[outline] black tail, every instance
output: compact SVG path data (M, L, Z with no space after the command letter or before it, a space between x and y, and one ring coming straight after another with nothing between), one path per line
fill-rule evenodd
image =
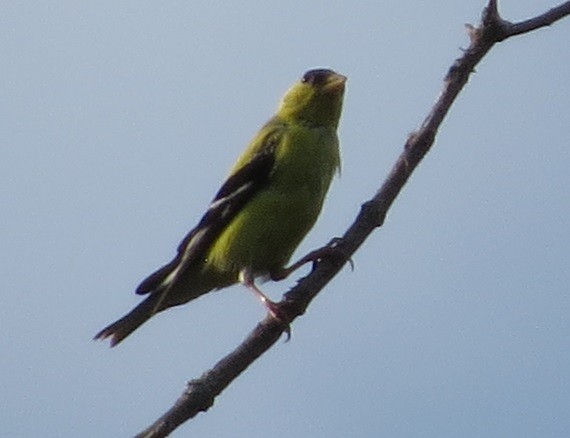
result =
M120 319L105 328L95 335L94 340L102 340L110 338L110 346L113 347L124 339L156 313L156 307L162 294L153 293L130 312Z

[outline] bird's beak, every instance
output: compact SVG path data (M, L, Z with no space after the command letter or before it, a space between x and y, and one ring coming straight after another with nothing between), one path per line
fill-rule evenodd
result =
M326 85L324 87L325 90L330 91L340 91L344 89L345 83L347 81L347 77L343 75L336 73L335 74L331 76L328 80Z

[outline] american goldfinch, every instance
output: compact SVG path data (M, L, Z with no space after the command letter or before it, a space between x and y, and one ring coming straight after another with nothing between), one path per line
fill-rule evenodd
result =
M185 303L211 291L241 283L258 293L267 304L272 304L255 285L255 279L261 277L277 280L286 277L291 271L286 265L297 247L316 221L333 177L340 167L339 145L336 133L341 113L346 77L328 69L315 69L309 71L285 93L274 116L262 127L239 158L198 224L182 241L174 259L144 280L136 290L136 294L149 295L128 314L99 332L94 339L110 338L111 346L116 345L157 312Z

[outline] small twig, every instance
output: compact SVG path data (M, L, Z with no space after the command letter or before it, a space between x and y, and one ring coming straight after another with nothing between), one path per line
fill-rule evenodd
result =
M517 23L509 24L507 31L503 39L521 34L527 33L543 27L549 26L555 22L569 15L570 15L570 1L567 1L559 6L551 9L545 13L530 19Z
M495 43L516 35L527 33L555 22L570 14L570 1L565 3L539 16L517 23L510 23L499 16L496 0L489 0L488 6L484 9L479 27L468 25L467 30L471 42L461 57L452 64L444 79L443 90L418 130L409 135L403 151L384 182L373 198L364 203L356 219L343 236L335 241L335 251L315 264L312 272L287 293L279 304L283 313L290 322L304 313L310 302L341 269L374 229L382 225L390 207L414 170L433 144L439 128L456 98L467 82L475 67ZM146 430L138 434L136 438L157 438L166 436L184 422L211 407L216 397L242 372L277 341L283 332L284 326L271 317L266 317L237 348L199 378L191 381L174 406Z

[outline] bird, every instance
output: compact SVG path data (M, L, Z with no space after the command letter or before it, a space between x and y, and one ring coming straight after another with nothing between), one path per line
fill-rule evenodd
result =
M111 347L115 346L155 314L171 307L184 304L209 292L240 283L255 292L263 301L272 315L279 319L278 307L256 286L256 279L277 281L285 278L301 265L315 258L309 256L286 268L293 253L317 220L333 177L340 172L340 155L337 131L341 115L347 77L327 68L317 68L308 71L288 89L280 101L276 112L261 128L238 158L198 224L187 234L179 245L174 259L143 280L137 288L136 294L148 296L127 314L95 335L94 339L102 340L109 338Z

